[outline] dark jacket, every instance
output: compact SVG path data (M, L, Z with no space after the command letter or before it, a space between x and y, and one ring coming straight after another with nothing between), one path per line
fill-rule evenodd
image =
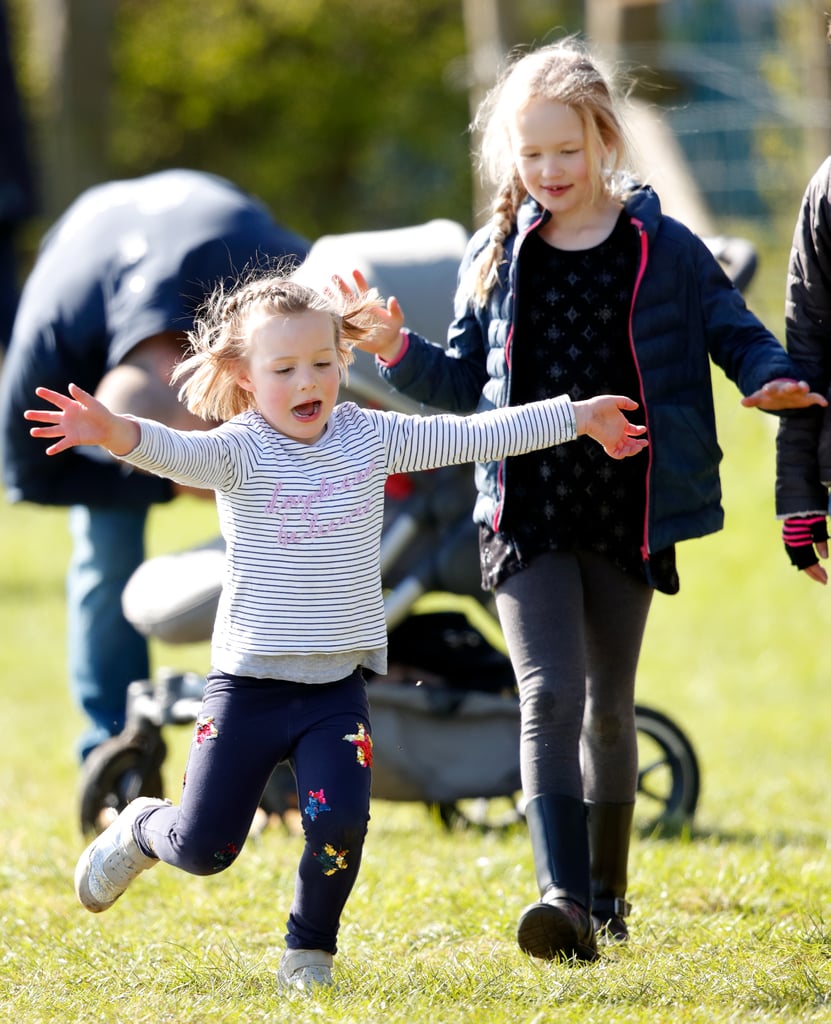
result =
M717 442L710 370L711 357L746 396L773 378L798 376L798 371L779 342L747 308L741 296L704 243L682 224L662 214L658 197L650 187L637 188L624 204L641 243L631 316L630 342L641 385L640 400L650 439L642 555L648 571L648 555L683 540L717 531L724 525L718 469L722 454ZM505 243L505 260L486 309L470 309L460 287L447 351L413 334L398 361L380 367L383 376L396 388L425 403L459 412L507 404L510 393L510 362L519 249L526 234L545 220L538 205L528 198L519 210L517 229ZM477 466L476 479L478 492L474 519L498 529L503 497L499 464ZM473 236L460 269L460 279L489 239L487 226Z
M787 349L815 390L831 398L831 197L831 160L830 156L814 174L806 188L794 231L787 277L785 312ZM810 408L781 419L777 439L776 512L781 515L815 512L825 514L828 503L828 485L831 480L831 416L826 409Z

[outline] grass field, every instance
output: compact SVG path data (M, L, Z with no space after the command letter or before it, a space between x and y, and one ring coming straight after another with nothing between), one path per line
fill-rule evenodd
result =
M781 549L772 507L773 439L771 419L739 407L737 391L716 377L728 525L720 535L680 547L681 595L657 598L647 633L638 699L670 713L692 737L702 766L703 790L693 831L679 836L635 835L631 859L632 943L585 968L529 961L516 950L515 919L534 894L529 842L522 826L498 834L446 833L421 805L375 803L361 878L345 913L338 964L339 989L311 998L281 996L274 983L300 840L273 826L248 847L232 871L213 879L189 878L163 866L144 876L108 914L92 917L76 905L70 880L82 843L75 820L77 773L72 751L79 720L67 697L64 675L63 577L68 550L64 512L0 505L0 574L3 753L0 763L0 819L4 849L0 872L0 1020L28 1022L334 1022L471 1023L831 1021L831 755L827 641L831 625L831 593L797 576ZM193 502L153 513L151 551L174 550L214 533L213 513ZM155 646L154 662L203 670L208 654L202 645L183 649ZM170 792L176 793L189 735L171 729L165 772ZM781 317L780 267L774 265L770 299L770 324Z

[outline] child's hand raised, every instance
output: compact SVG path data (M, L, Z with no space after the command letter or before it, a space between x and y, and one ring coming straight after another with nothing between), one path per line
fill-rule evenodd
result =
M374 355L387 362L393 361L399 354L403 345L403 340L400 333L405 321L403 310L395 297L391 296L386 299L386 305L381 305L375 310L376 328L371 338L355 346ZM355 288L337 274L333 278L334 285L342 296L351 297L356 290L358 294L366 294L372 289L360 271L354 270L352 274Z
M574 402L577 430L578 435L587 434L597 440L611 458L620 459L636 454L648 445L648 441L639 435L645 434L646 426L633 424L624 416L621 410L633 410L638 408L638 403L624 396L598 396L591 399Z
M49 425L31 428L30 433L32 437L55 438L59 439L46 450L46 455L54 455L75 446L88 445L99 445L118 455L127 455L140 441L140 427L135 421L112 413L99 401L75 384L69 384L69 396L44 387L36 388L36 396L54 404L55 409L26 410L23 418Z
M759 408L768 411L775 411L804 408L815 405L824 407L829 404L822 394L810 391L810 385L805 381L798 381L786 378L777 378L767 383L755 392L741 400L741 404L746 407Z

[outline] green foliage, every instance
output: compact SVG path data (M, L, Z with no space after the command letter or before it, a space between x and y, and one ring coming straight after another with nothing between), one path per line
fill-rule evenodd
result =
M279 220L307 236L412 224L434 217L449 217L471 227L474 220L469 134L468 63L462 0L113 0L117 28L112 43L112 103L102 100L100 117L111 117L109 153L85 153L81 166L95 168L100 178L132 176L169 166L189 166L224 174L264 198ZM772 92L775 108L747 140L754 153L747 171L769 211L778 216L818 163L821 129L805 100L828 67L820 39L823 21L817 0L775 4L776 43L755 56L756 45L747 48L748 73L740 88L755 91L754 77ZM58 60L43 26L55 23L49 0L7 0L15 42L14 57L36 137L53 138L54 98L46 94ZM581 0L519 0L501 5L510 41L532 46L583 29L585 5ZM710 27L716 35L724 19L725 1L692 4L676 31L682 42ZM82 187L93 182L73 177L76 153L55 168L50 148L44 144L43 176ZM106 83L84 82L86 91L106 93ZM650 101L673 104L678 99L652 92ZM33 249L44 225L37 224L26 247ZM65 192L53 184L45 195L58 194L63 205ZM639 66L636 77L649 80L654 74ZM733 5L753 22L747 3ZM667 16L678 3L666 3Z
M222 173L263 198L283 222L312 238L324 233L392 226L443 216L468 222L471 206L467 95L463 72L465 47L460 4L446 0L357 0L125 0L120 4L114 65L116 69L113 155L117 173L136 174L164 166L186 165Z
M827 87L822 96L806 96L811 86L828 77L828 59L823 42L823 21L813 0L799 0L799 2L780 5L775 11L776 34L781 46L759 58L758 72L760 79L785 110L793 110L791 118L779 116L759 125L753 135L754 155L758 157L758 187L771 215L790 214L815 168L816 154L805 135L818 130L810 115L806 119L800 115L806 97L809 105L827 100ZM795 53L801 54L801 59L794 60ZM822 60L819 69L812 66ZM806 76L806 66L812 70Z

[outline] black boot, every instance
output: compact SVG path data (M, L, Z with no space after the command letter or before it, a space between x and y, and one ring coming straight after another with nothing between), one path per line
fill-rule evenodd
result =
M582 801L571 797L545 794L534 798L527 804L525 813L531 840L537 881L541 895L540 901L525 908L518 922L517 941L523 951L533 956L547 960L575 958L582 961L592 961L598 956L590 909L589 850L585 807Z
M598 939L609 944L627 942L630 935L624 918L631 912L631 906L626 900L628 855L635 803L587 803L591 874L592 916Z

